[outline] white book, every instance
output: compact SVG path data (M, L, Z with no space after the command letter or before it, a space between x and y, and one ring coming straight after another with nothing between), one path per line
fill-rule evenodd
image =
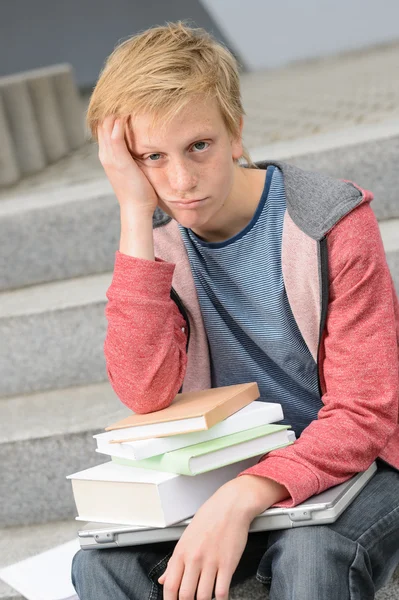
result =
M259 457L253 457L194 477L119 465L112 462L105 463L68 476L71 481L79 520L118 524L120 523L143 526L165 527L193 516L203 503L215 493L217 489L240 473L258 462Z
M243 431L264 424L275 423L283 419L283 413L281 404L258 401L254 401L249 404L224 420L207 430L159 438L155 438L118 443L109 443L115 436L115 432L106 432L94 435L97 443L97 451L106 455L135 460L140 460L175 450Z

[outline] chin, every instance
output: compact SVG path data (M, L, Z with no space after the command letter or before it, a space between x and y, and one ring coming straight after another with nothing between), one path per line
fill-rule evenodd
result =
M160 208L167 214L175 220L181 225L189 227L186 223L197 222L204 220L202 215L200 215L200 212L196 210L191 210L181 209L167 205L159 203Z
M188 228L199 227L204 221L204 219L199 217L195 215L184 215L177 213L173 215L173 217L178 223L184 227Z
M206 226L209 221L209 214L205 215L198 212L190 211L174 211L173 218L181 225L186 228L191 229L201 229Z

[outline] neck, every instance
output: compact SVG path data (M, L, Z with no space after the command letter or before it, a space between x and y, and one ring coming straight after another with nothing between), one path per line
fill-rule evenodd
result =
M259 203L265 184L266 170L245 168L237 165L235 168L233 184L230 192L225 202L219 211L212 218L212 223L207 224L199 231L193 229L194 233L203 240L209 242L219 242L224 241L232 237L244 229L253 217Z

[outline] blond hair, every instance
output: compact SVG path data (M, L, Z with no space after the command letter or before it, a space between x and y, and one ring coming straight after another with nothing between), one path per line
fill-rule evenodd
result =
M96 139L98 126L108 115L125 116L143 113L152 113L155 122L165 123L179 112L197 94L201 94L206 98L215 98L217 102L229 134L236 140L240 135L239 120L245 113L241 101L238 63L228 49L218 42L202 28L193 28L180 21L149 29L131 37L117 46L107 60L92 94L87 113L87 125ZM249 165L254 166L245 148L242 156Z

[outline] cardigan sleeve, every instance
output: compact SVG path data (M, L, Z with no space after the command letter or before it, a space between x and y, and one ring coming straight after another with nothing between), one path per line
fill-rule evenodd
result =
M108 303L105 310L108 324L104 348L108 378L118 398L132 410L138 413L148 413L166 408L178 393L184 378L187 360L186 351L186 323L175 303L170 296L175 265L159 259L152 261L128 256L117 251L113 276L111 284L107 291Z
M322 386L323 408L319 411L318 418L311 423L293 445L270 453L254 466L239 475L250 474L270 478L285 486L291 496L277 506L294 506L310 497L344 481L356 473L366 470L384 448L397 427L399 383L398 379L397 298L387 263L377 221L368 203L363 202L336 225L327 236L329 268L329 300L326 324L322 337L319 358L319 370Z

